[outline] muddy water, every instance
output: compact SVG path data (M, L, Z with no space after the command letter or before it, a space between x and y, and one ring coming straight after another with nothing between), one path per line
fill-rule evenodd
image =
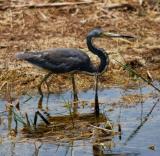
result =
M121 128L121 135L117 134L113 136L109 139L102 142L95 143L93 137L67 142L62 142L50 139L51 140L47 140L42 138L37 138L29 137L25 138L21 130L23 126L22 124L18 124L18 133L15 138L8 132L16 126L14 120L8 117L8 113L6 111L6 101L0 100L0 156L22 155L27 156L33 155L46 156L53 156L51 155L60 156L81 156L83 155L88 156L111 155L128 155L135 156L139 155L141 156L160 155L160 107L159 96L151 87L147 86L148 87L144 87L132 89L124 89L116 87L113 88L103 89L99 91L99 96L101 104L101 111L110 121L113 125L115 131L118 131L118 127ZM69 114L69 110L66 107L66 102L73 98L72 97L70 92L66 92L59 94L51 94L47 100L47 96L44 97L43 102L43 109L48 111L51 116L61 116ZM28 95L20 97L20 109L27 113L30 118L33 122L34 114L37 110L37 101L39 100L39 96L34 96L30 97ZM79 93L80 100L83 101L83 104L79 104L78 113L89 113L93 112L93 107L92 103L94 95L94 90L87 90L89 91ZM137 97L132 99L130 95L134 95ZM37 122L41 122L40 118Z

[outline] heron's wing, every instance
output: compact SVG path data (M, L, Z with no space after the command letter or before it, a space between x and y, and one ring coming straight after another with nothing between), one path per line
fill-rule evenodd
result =
M26 52L22 54L19 54L17 55L19 59L27 60L29 62L45 69L50 70L56 73L62 73L74 71L78 70L84 70L89 66L90 60L88 56L83 52L76 49L59 48L55 49L51 49L41 52Z

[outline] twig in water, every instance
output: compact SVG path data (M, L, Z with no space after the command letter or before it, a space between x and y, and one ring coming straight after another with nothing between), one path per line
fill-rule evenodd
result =
M95 126L90 124L89 126L90 126L99 130L103 130L101 131L109 133L114 132L114 130L107 129L100 127Z

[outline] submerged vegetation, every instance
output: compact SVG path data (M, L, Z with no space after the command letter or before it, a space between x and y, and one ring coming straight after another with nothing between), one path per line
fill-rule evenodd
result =
M160 149L159 139L159 127L158 122L160 117L159 112L160 108L159 103L160 81L160 40L159 36L160 32L159 26L160 22L160 4L158 0L110 0L94 1L56 0L20 0L10 1L0 0L0 41L0 104L0 155L18 155L23 151L27 155L45 155L47 151L47 155L71 155L75 154L90 156L92 155L99 156L110 154L138 155L152 155L152 152L159 153ZM97 26L106 31L124 34L128 34L136 38L135 42L121 40L99 39L94 41L97 47L101 47L109 53L110 62L109 67L105 73L99 77L99 94L100 116L96 117L93 112L94 106L94 89L95 77L88 76L84 74L76 74L76 79L79 97L78 102L72 101L73 97L71 83L69 74L53 74L42 86L45 93L43 97L37 96L37 86L46 73L25 62L16 60L15 53L22 51L38 51L47 49L60 47L65 48L75 48L83 50L88 54L96 66L100 63L97 57L92 55L87 48L85 39L88 32Z

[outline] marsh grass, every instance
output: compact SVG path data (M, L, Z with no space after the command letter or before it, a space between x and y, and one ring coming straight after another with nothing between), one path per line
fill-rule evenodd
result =
M157 38L157 34L159 34L158 13L150 9L145 16L139 18L138 11L109 10L107 14L101 10L109 2L107 1L100 2L96 1L95 4L84 6L63 7L52 9L47 8L41 9L30 9L26 8L20 9L12 9L1 11L0 28L1 33L0 40L1 38L0 49L1 54L0 59L0 87L6 82L12 83L12 91L15 95L24 94L31 90L34 92L38 84L44 73L25 62L16 61L14 56L17 51L37 51L50 48L63 47L69 47L82 49L90 55L95 64L99 62L95 56L86 51L85 37L88 31L94 27L99 26L103 27L104 30L134 35L138 37L137 41L133 43L116 42L111 40L100 39L95 41L98 47L102 47L112 53L119 51L121 52L127 62L131 62L136 59L143 67L137 69L145 74L146 69L150 71L154 79L159 79L159 64L154 62L150 63L154 52L154 48L160 44L159 38ZM125 82L130 80L127 76L122 76L124 73L122 67L111 58L110 61L110 65L108 70L101 79L102 84L101 85L105 87L114 85L127 85ZM50 85L51 92L59 92L63 90L67 90L71 88L69 77L68 75L54 75L48 82ZM81 75L77 75L78 84L78 88L84 90L93 86L93 78L88 76L83 75L83 80ZM47 88L44 84L43 89L47 92ZM75 14L70 10L75 9ZM110 1L110 2L115 3L118 1ZM119 1L123 3L127 1ZM28 88L28 91L25 89Z

